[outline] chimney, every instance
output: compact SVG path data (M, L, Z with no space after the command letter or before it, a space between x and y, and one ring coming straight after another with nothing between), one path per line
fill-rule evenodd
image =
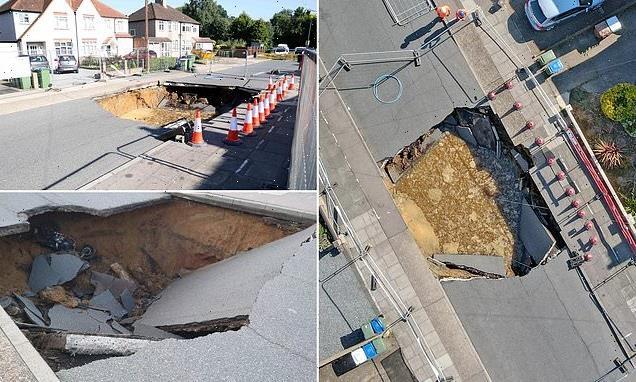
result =
M156 0L155 2L160 5L164 7L166 7L166 0Z

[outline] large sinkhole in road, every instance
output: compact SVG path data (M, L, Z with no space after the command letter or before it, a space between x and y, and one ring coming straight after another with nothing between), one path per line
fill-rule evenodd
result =
M70 334L93 335L104 337L141 339L148 338L191 338L228 330L238 330L249 322L249 316L229 317L217 320L154 328L135 326L136 322L172 281L202 267L274 241L306 228L307 224L275 219L180 199L173 199L105 217L65 212L49 212L30 217L30 232L0 238L0 270L0 301L3 307L55 371L81 365L114 354L74 355L64 349L65 336Z
M181 119L194 120L194 109L202 109L202 119L212 118L227 111L250 98L250 94L243 90L235 88L215 87L205 88L199 87L150 86L138 89L133 89L96 99L97 103L104 109L118 117L137 121L154 126L163 126Z
M489 107L471 109L459 107L441 123L428 131L384 163L384 168L393 183L390 187L397 205L416 242L434 273L441 278L465 278L480 277L497 278L524 275L555 253L557 232L547 208L528 175L530 156L523 147L514 147L507 137L499 119Z

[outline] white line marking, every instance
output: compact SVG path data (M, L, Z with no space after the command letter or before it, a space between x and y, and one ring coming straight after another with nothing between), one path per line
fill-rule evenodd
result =
M264 140L262 140L256 145L255 149L259 149L259 148L264 142Z
M249 159L245 159L241 165L235 172L235 174L237 174L244 168L247 163L248 163Z
M274 128L274 126L273 126L268 130L268 134L272 132Z

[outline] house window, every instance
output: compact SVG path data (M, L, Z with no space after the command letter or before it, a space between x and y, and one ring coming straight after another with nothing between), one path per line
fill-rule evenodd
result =
M73 54L72 41L68 40L70 41L55 41L55 51L57 56L64 55L68 55Z
M136 30L134 29L130 29L129 32L130 35L134 37L136 36Z
M186 40L182 40L181 53L181 55L185 55L189 54L192 49L192 41Z
M54 15L55 19L55 29L68 29L68 18L66 14L56 14Z
M197 32L197 26L192 26L192 32L195 33Z
M127 29L126 20L116 20L116 32L125 32Z
M172 28L176 33L179 29L179 27L178 22L172 22L173 27Z
M27 50L29 55L36 55L43 54L44 52L43 46L40 44L27 44Z
M92 56L97 54L98 53L97 46L97 40L82 40L82 51L83 55L88 56Z
M165 25L164 21L159 21L158 24L158 30L160 31L164 31L165 29Z
M85 15L83 16L84 24L84 29L87 30L94 30L95 28L94 20L94 16L90 15Z
M178 52L179 50L179 41L177 40L173 40L172 43L172 51L174 52Z
M30 15L27 13L18 13L19 20L20 24L29 24L30 22Z
M182 25L182 32L190 32L191 30L191 25L187 24L183 24L185 25Z
M168 57L166 56L170 56L170 54L171 42L162 42L161 45L161 56Z

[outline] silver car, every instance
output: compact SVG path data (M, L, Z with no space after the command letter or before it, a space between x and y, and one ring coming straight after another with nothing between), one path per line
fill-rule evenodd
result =
M58 73L69 72L73 72L78 73L79 69L79 63L73 55L59 55L56 59L57 66L55 72Z
M538 31L549 30L553 28L558 24L568 19L570 19L582 13L586 13L599 7L605 0L526 0L525 5L525 13L533 29Z
M43 69L50 69L49 63L45 55L31 55L29 57L31 70L34 71L39 71Z

